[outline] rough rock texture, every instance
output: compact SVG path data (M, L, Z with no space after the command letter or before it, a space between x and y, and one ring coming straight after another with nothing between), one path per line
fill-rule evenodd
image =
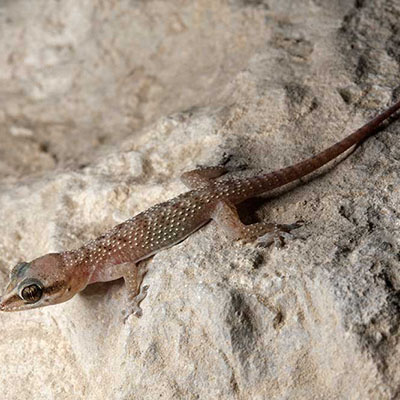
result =
M345 0L150 0L63 0L2 0L0 6L0 284L5 285L9 269L20 259L28 260L48 252L75 247L130 216L185 189L178 179L180 173L199 164L217 164L225 154L232 154L232 165L248 164L250 172L275 169L307 157L337 141L399 96L400 30L400 3L396 0L349 1ZM182 243L153 257L145 282L151 287L143 306L145 316L122 323L124 294L122 282L93 285L67 303L33 311L0 315L0 398L8 399L400 399L399 335L400 313L400 123L396 121L339 164L262 202L252 202L243 209L248 222L257 208L258 217L285 223L301 219L307 222L297 238L282 248L263 248L227 241L212 222Z

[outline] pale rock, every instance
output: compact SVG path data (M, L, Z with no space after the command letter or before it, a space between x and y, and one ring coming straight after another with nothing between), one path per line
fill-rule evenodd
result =
M300 1L262 0L129 1L69 0L63 2L20 0L0 3L0 256L0 283L3 288L13 264L54 251L75 248L136 213L186 190L178 180L180 173L197 165L214 165L230 155L232 166L249 165L240 175L283 167L318 152L351 132L399 96L399 3L394 0L357 1L331 0ZM269 202L251 203L242 210L246 221L258 209L258 217L288 224L302 218L306 223L283 248L259 248L253 244L231 243L212 222L177 246L154 255L145 279L150 291L143 304L144 317L123 322L125 294L122 281L93 285L64 304L25 312L0 314L0 391L2 399L250 399L385 399L396 399L399 393L400 255L400 167L399 122L394 122L338 164L268 198Z

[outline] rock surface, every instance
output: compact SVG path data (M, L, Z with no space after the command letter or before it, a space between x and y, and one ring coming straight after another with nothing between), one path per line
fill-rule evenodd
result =
M230 153L233 165L247 164L251 172L276 169L312 155L345 136L398 97L400 50L400 5L397 0L349 1L339 0L253 0L87 1L4 0L0 5L0 284L5 286L9 269L19 260L29 260L47 252L76 247L124 219L185 190L178 178L181 172L197 165L213 165ZM259 248L252 244L230 243L212 222L182 243L153 257L145 281L150 287L142 319L131 318L123 325L124 290L122 282L93 285L67 303L28 312L0 314L0 396L5 399L392 399L400 397L399 339L400 283L400 161L399 122L394 122L338 165L250 207L261 218L287 223L302 219L308 222L284 248Z

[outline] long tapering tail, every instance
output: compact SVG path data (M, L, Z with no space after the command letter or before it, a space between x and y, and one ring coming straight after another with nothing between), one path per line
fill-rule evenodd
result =
M254 195L260 194L294 181L318 169L364 139L375 131L379 126L383 122L400 108L400 101L399 101L374 118L369 122L342 140L316 155L310 158L285 168L266 174L260 175L250 179L254 191Z

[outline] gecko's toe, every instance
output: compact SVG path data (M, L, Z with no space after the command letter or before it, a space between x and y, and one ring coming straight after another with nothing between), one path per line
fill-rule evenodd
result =
M256 245L263 247L269 247L273 242L276 248L282 248L287 240L288 241L295 239L297 236L290 231L300 228L305 222L299 220L295 223L291 224L277 224L273 230L259 237L256 241Z
M143 314L143 311L140 306L136 305L137 306L130 307L122 311L123 319L123 321L125 324L131 315L136 317L137 318L141 318Z
M235 172L247 170L249 167L247 163L245 162L240 162L239 164L233 165L228 165L231 161L233 157L230 153L229 155L224 156L224 157L221 162L220 165L226 168L228 172Z
M224 152L222 156L222 159L219 165L224 166L228 163L229 163L233 156L231 155L233 154L231 154Z
M140 306L140 304L144 299L147 295L148 289L149 289L149 285L145 285L140 288L140 293L137 295L133 297L128 300L128 307L123 312L123 316L124 324L131 314L132 315L138 318L142 317L143 313L142 309Z
M132 316L133 315L138 318L141 318L143 315L143 311L139 306L137 309L132 312Z

